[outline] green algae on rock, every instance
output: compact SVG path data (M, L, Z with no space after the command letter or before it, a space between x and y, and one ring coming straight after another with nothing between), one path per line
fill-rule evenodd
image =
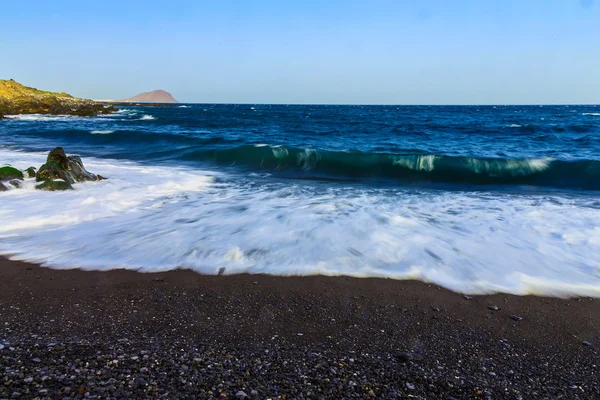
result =
M19 170L15 168L8 165L1 167L0 168L0 179L1 181L13 179L23 179L23 173Z
M73 188L71 184L65 181L61 180L48 180L38 185L36 185L36 189L40 190L51 191L56 191L73 190Z

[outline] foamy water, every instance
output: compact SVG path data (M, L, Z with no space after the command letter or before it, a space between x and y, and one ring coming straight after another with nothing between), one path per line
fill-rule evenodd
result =
M323 185L317 183L289 180L282 181L257 174L238 174L92 158L83 160L89 170L110 178L105 181L76 184L73 192L43 192L35 190L33 180L26 181L26 188L0 193L0 253L16 259L40 262L53 267L95 269L125 268L146 271L161 271L182 267L214 275L223 267L225 274L246 272L282 275L342 275L421 279L461 292L480 293L497 291L521 294L579 295L600 296L600 206L594 197L563 194L521 194L409 189L394 187L351 186L342 183ZM41 166L47 153L29 153L0 149L0 160L18 167ZM545 164L541 161L530 168L543 168Z

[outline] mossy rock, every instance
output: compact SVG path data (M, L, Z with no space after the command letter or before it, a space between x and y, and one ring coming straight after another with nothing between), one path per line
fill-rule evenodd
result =
M84 168L82 160L79 156L66 156L63 148L57 147L49 153L46 164L42 165L36 175L36 181L43 181L61 179L71 184L76 182L91 181L96 181L101 179L96 175L88 171Z
M30 167L25 170L29 178L34 178L36 175L36 168L34 167Z
M42 183L43 184L36 185L36 189L40 190L53 191L57 191L72 190L73 188L70 183L67 182L62 180L49 180Z
M0 180L21 179L23 179L23 173L19 170L13 167L9 166L2 166L4 167L0 167Z
M70 184L74 183L75 181L68 172L64 169L58 164L53 162L48 162L42 165L36 174L36 181L40 182L45 181L50 181L60 179L69 183Z

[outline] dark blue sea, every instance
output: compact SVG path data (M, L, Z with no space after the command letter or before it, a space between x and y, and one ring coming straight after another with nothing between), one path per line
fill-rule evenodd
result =
M179 104L161 107L126 106L113 115L93 118L34 115L14 116L0 122L0 162L23 168L42 165L48 150L61 145L67 152L81 155L87 168L110 179L76 185L74 192L36 192L33 180L23 188L0 193L0 252L13 258L41 262L57 268L166 270L181 267L205 273L265 273L281 275L324 274L418 279L433 282L457 291L473 293L500 291L513 293L600 295L600 106L391 106Z

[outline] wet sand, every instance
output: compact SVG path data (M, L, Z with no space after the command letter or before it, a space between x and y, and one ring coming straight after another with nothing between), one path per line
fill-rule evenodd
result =
M564 299L500 294L467 297L423 282L339 277L277 277L261 275L206 276L184 270L149 274L120 270L107 271L53 270L0 257L0 398L233 398L265 399L270 398L419 398L426 399L499 398L518 399L543 398L600 399L600 300L587 298Z

